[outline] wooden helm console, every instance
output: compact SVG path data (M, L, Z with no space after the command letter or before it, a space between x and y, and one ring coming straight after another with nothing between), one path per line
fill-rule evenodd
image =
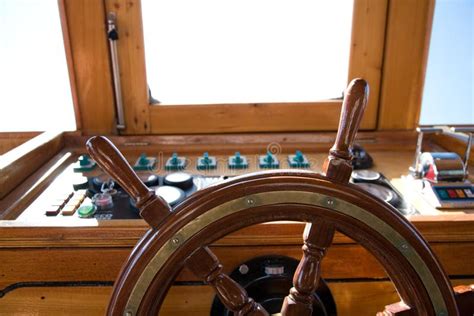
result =
M251 225L273 221L300 221L308 223L304 235L303 255L293 280L294 285L283 304L282 316L312 315L312 294L316 289L320 275L320 263L331 244L335 230L348 236L370 251L383 265L395 286L403 303L397 303L386 308L382 315L461 315L456 304L455 296L446 275L428 244L412 224L391 206L348 183L352 169L349 151L355 136L367 102L368 86L363 79L355 79L350 84L345 93L337 139L324 166L325 175L308 172L287 170L256 173L237 177L197 192L172 210L170 206L142 183L117 149L104 137L92 137L87 144L90 155L107 172L136 200L142 216L152 227L136 246L125 264L115 284L108 310L108 315L156 315L173 280L184 266L213 287L224 305L236 315L269 315L264 309L247 295L244 289L222 272L222 265L207 246L214 241L232 232Z

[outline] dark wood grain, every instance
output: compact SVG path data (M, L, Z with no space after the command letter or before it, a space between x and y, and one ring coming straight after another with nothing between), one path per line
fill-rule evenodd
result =
M474 315L474 284L468 286L466 285L456 286L454 289L456 302L458 306L459 310L461 316L470 316Z
M187 266L194 274L207 283L213 286L217 295L223 304L237 316L243 315L256 316L267 316L269 315L260 304L256 303L253 299L249 298L246 291L237 283L228 276L222 272L223 267L216 256L206 247L204 247L199 249L191 256L187 259L186 264Z
M456 303L458 307L460 316L470 316L474 315L474 284L469 286L465 285L456 286L453 290L454 290ZM377 316L415 316L419 315L415 310L411 308L407 305L402 302L400 302L385 306L385 311L377 313Z
M301 259L293 278L293 287L290 291L290 294L285 298L281 313L284 316L311 316L313 311L313 294L316 290L321 276L321 262L328 248L331 244L335 231L334 225L323 220L319 220L307 225L303 236L304 244L302 248L303 252L303 258Z
M307 225L304 238L303 255L293 279L293 287L290 291L290 293L285 299L282 310L282 316L301 316L305 315L309 316L312 314L313 294L317 287L321 272L320 269L320 262L323 258L327 249L330 245L335 232L334 226L330 223L323 221L318 221ZM354 79L350 83L345 92L338 130L335 142L331 149L323 167L323 170L328 178L334 181L344 183L348 183L352 170L351 155L349 150L353 143L367 104L368 94L368 85L366 81L362 79Z
M310 172L292 171L280 171L244 176L200 191L178 206L173 215L166 220L159 232L147 236L133 252L116 283L109 311L109 315L119 315L123 310L131 291L154 254L183 227L214 207L230 201L248 196L249 192L254 193L296 191L314 192L335 197L359 206L382 220L406 239L428 267L445 300L450 315L458 315L452 290L445 274L427 243L408 221L395 210L382 201L374 199L354 186L327 181L325 177ZM358 242L372 253L384 266L404 302L420 311L420 315L431 315L433 311L427 290L408 261L390 241L377 234L368 223L360 222L352 217L338 214L325 208L313 207L303 204L279 204L274 207L255 207L243 210L217 221L211 223L178 248L173 256L169 258L151 283L140 305L140 311L154 313L158 311L169 287L184 265L185 260L200 247L207 245L231 232L253 224L270 221L287 220L311 222L321 218L333 223L336 229Z
M369 87L365 80L359 78L351 81L344 94L344 99L340 119L339 126L335 142L329 152L329 155L323 166L323 170L327 177L335 181L339 181L344 183L348 181L352 172L351 155L349 150L352 145L356 135L367 104Z

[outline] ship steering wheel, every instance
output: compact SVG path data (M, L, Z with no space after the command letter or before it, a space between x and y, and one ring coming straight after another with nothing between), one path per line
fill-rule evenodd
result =
M168 290L182 268L186 267L202 280L213 287L222 303L236 315L269 315L261 306L249 297L243 288L221 271L223 266L207 246L232 232L251 225L275 221L298 221L307 223L304 234L303 255L293 279L293 287L283 303L281 314L285 316L311 316L313 293L317 287L321 272L320 265L336 231L343 233L371 252L384 267L400 296L401 302L388 307L381 315L429 315L444 316L459 315L451 285L439 262L425 240L409 221L401 215L392 206L348 183L352 169L350 150L367 102L368 86L363 79L354 79L345 92L338 133L335 142L323 167L324 175L308 171L289 170L262 172L236 177L196 192L172 210L166 202L143 184L113 144L104 137L92 137L86 145L92 158L107 172L136 200L142 216L151 227L135 247L122 269L115 283L108 309L108 315L157 315Z

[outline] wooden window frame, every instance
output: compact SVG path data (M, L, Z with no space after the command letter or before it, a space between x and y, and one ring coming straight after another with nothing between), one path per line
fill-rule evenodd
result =
M69 57L72 61L72 76L77 94L77 104L76 118L83 134L116 134L114 100L110 59L106 34L106 14L111 11L116 12L120 37L118 44L126 128L121 134L192 134L207 133L329 131L336 130L342 101L326 101L311 103L268 103L228 105L151 106L148 102L143 35L140 0L59 0L64 6L65 24L69 48ZM369 107L360 127L365 130L413 130L418 123L434 6L434 0L355 0L351 45L349 78L364 77L370 84Z
M117 0L105 0L107 12L114 11L117 15L117 22L120 34L127 34L118 41L118 48L121 73L122 93L124 104L126 127L125 133L130 134L145 133L160 134L205 133L257 132L337 130L342 100L329 100L317 102L282 103L217 104L183 105L150 105L148 101L145 62L143 31L140 2ZM363 0L354 2L354 7L349 74L349 78L363 77L370 82L371 95L367 112L362 123L363 129L374 129L376 125L378 98L380 87L381 70L386 19L387 0Z

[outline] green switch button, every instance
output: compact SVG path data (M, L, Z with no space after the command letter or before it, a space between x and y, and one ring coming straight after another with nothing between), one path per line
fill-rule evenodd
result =
M234 156L230 156L228 159L228 165L229 169L244 169L248 168L248 162L246 157L245 156L241 156L240 152L236 152Z
M80 207L79 208L77 212L78 212L78 216L81 218L89 218L93 216L95 214L96 210L96 206L92 205L85 205Z
M272 152L267 152L267 154L259 157L259 164L260 168L269 169L279 168L279 162L276 156L271 153Z
M74 172L87 172L93 170L96 166L96 162L91 159L89 155L85 154L79 157L78 162L75 163L73 168Z
M175 171L178 170L182 170L186 168L186 158L184 157L179 157L177 153L173 153L172 155L167 161L165 165L165 169L170 171L171 170Z
M298 150L297 150L295 154L296 155L289 155L288 158L288 162L290 167L293 168L309 168L310 166L309 162L306 156L302 154L302 152Z
M211 156L206 152L205 152L202 157L199 157L197 163L197 169L200 170L207 170L216 169L217 167L217 161L215 157Z
M147 170L153 170L156 164L156 158L152 157L147 157L145 153L142 153L135 163L133 167L134 170L140 171Z

